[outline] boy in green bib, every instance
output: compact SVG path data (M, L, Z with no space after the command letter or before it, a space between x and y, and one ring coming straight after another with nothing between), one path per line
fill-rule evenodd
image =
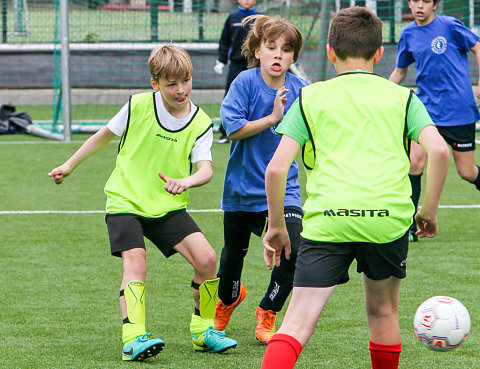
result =
M208 183L212 177L211 156L210 150L213 140L212 121L201 109L190 101L193 66L188 53L183 49L169 45L153 50L148 61L154 92L132 95L129 101L109 123L85 142L75 154L62 165L52 170L48 175L52 177L56 184L60 184L79 164L109 143L116 136L121 136L115 167L105 186L105 192L107 196L106 217L112 254L123 259L123 278L120 288L120 305L123 319L122 334L123 348L122 359L126 361L139 361L156 355L165 347L161 339L151 339L145 328L145 282L147 273L144 237L152 241L167 258L178 252L193 266L194 274L192 282L195 311L191 319L190 327L194 350L222 352L237 345L236 341L226 338L224 332L213 330L213 320L218 294L219 280L216 276L216 253L186 210L189 200L189 189ZM191 167L195 162L197 169L191 175Z
M349 281L348 270L353 260L357 260L357 271L363 273L366 311L370 332L370 360L374 369L397 369L401 350L398 306L400 283L406 275L406 261L408 249L408 231L414 210L409 179L409 140L418 141L428 154L427 186L423 206L416 216L419 237L434 237L437 232L436 213L447 170L449 152L422 103L411 91L373 73L373 67L383 56L381 20L366 8L354 7L341 10L332 21L328 38L327 53L339 76L305 87L277 129L283 137L266 171L266 189L268 205L268 229L264 241L266 263L271 268L273 255L277 266L282 248L290 254L290 244L283 215L283 200L288 169L301 148L307 176L302 238L298 252L292 297L282 325L267 347L261 369L292 369L302 349L311 337L323 308L337 285Z

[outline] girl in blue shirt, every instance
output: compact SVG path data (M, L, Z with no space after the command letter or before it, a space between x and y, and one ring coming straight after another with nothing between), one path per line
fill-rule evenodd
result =
M255 21L247 36L242 51L247 58L249 69L240 73L231 86L221 106L221 119L231 142L230 155L225 177L221 207L224 211L224 246L222 250L218 274L220 278L219 295L215 318L215 329L224 330L228 323L235 307L243 301L246 295L246 290L240 282L244 258L248 250L251 233L261 236L264 229L267 215L267 202L265 190L265 170L280 141L280 136L275 133L275 128L307 82L287 72L291 65L297 60L302 44L302 38L298 29L289 21L281 18L258 15L246 18L244 22ZM257 323L256 336L259 341L267 343L275 332L275 313L281 310L292 288L295 260L295 251L289 259L282 255L280 266L273 269L270 282L265 295L256 311ZM300 238L302 215L300 196L300 187L297 181L298 165L294 162L289 170L285 200L285 219L292 244L292 249L297 250Z
M475 122L479 120L480 116L472 89L467 53L472 50L480 66L480 48L479 37L468 29L459 21L452 17L434 15L439 0L409 0L408 3L415 21L407 25L402 32L398 44L396 67L389 79L399 84L404 80L409 65L415 62L416 72L417 95L426 107L439 132L451 147L457 171L461 178L473 184L480 192L480 167L474 163L475 137ZM421 188L421 177L426 163L426 152L413 141L410 156L411 161L410 178L412 185L412 199L417 209ZM410 241L416 241L416 223L412 222ZM478 88L476 97L480 97L480 88Z

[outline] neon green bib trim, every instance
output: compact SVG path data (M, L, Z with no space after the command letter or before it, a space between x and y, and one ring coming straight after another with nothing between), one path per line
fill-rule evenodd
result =
M411 199L411 187L408 175L409 169L408 146L406 123L407 110L411 96L410 91L376 75L360 72L354 72L341 75L328 81L317 83L301 89L300 106L311 138L304 147L303 158L307 173L307 199L304 205L303 237L314 241L335 242L361 242L384 243L390 242L402 236L410 226L414 209Z
M131 96L129 121L121 139L115 168L105 186L105 192L107 196L106 213L132 213L147 217L160 217L172 211L187 207L189 200L189 190L175 196L164 190L164 183L158 175L159 171L172 178L182 178L191 175L191 167L190 154L197 139L208 131L212 125L210 118L199 108L191 121L178 131L170 131L164 128L157 118L154 93L143 93Z

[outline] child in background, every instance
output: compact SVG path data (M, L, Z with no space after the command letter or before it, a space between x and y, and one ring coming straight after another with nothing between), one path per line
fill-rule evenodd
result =
M275 133L275 128L307 82L287 72L291 65L297 60L302 44L302 38L300 32L290 21L277 17L258 15L244 19L246 23L254 21L243 47L243 53L248 59L250 69L240 73L233 83L221 106L221 118L228 136L232 141L229 160L226 172L221 207L224 211L224 246L222 250L218 274L220 278L219 295L215 318L215 329L224 330L228 324L233 311L245 298L246 290L241 283L241 277L244 259L247 253L251 234L262 235L267 215L267 204L265 192L265 170L280 140L280 136ZM293 255L289 260L283 255L279 266L273 269L269 286L255 313L257 319L256 338L266 344L275 332L276 313L281 310L292 288L295 260ZM300 196L300 187L297 181L298 165L294 162L289 169L284 216L287 223L288 233L294 247L298 245L302 224L302 215Z
M480 48L479 37L468 29L459 21L452 17L434 15L439 0L409 0L408 3L415 21L407 25L402 32L398 44L396 67L388 79L400 84L406 76L409 65L415 61L416 73L417 95L424 104L443 138L451 147L457 171L461 178L473 184L480 192L480 167L474 163L475 137L475 123L480 117L473 93L467 53L472 50L480 67ZM410 157L411 162L410 177L412 185L412 199L417 210L421 189L421 177L426 163L426 153L418 144L412 142ZM416 223L413 221L409 239L416 241ZM478 88L476 97L480 97L480 88Z
M212 328L217 299L219 279L215 277L217 255L186 210L189 200L189 188L197 187L209 182L212 176L210 148L213 140L212 124L210 118L198 107L190 101L193 67L187 51L174 46L163 46L152 51L148 63L152 77L151 84L155 92L144 93L131 96L130 100L106 126L89 138L71 158L48 174L58 185L82 162L109 143L116 135L121 137L115 168L105 186L105 192L107 196L106 217L112 255L121 257L123 262L123 278L120 288L120 305L123 319L122 334L123 347L122 361L139 361L156 355L165 347L161 339L150 339L145 327L145 283L147 272L144 236L154 243L167 258L178 252L193 266L194 274L192 282L195 312L192 316L190 326L194 349L198 351L212 351L221 352L234 347L238 344ZM191 166L195 162L198 169L191 175Z
M398 304L401 280L406 276L406 261L408 250L408 231L414 209L410 196L408 139L418 140L428 154L427 186L423 206L416 216L420 237L434 237L437 232L436 213L448 166L448 149L420 100L408 89L397 85L373 73L373 67L382 58L382 22L374 13L364 8L354 7L341 10L332 21L328 37L327 55L339 75L325 82L319 82L302 89L300 97L290 109L277 130L283 137L266 171L266 188L268 203L268 230L264 239L267 265L271 265L273 255L277 266L282 251L289 255L290 243L283 215L285 187L290 166L302 147L305 167L309 171L306 184L307 198L305 203L302 238L297 259L292 297L281 327L268 343L261 369L289 369L294 367L302 349L310 339L324 307L337 285L349 281L348 271L353 260L357 259L357 271L363 274L367 320L370 330L369 345L372 369L397 369L401 350Z
M214 67L214 71L218 74L222 74L224 66L230 61L226 82L225 96L228 92L231 84L239 73L247 69L247 59L242 53L242 47L250 27L251 23L243 24L243 19L258 13L255 9L256 0L238 0L239 8L234 12L230 13L225 22L219 42L218 58ZM221 136L216 143L228 143L229 141L225 130L221 124L220 128Z

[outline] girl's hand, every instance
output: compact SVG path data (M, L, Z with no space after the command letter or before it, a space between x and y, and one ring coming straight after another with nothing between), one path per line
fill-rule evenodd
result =
M281 88L277 90L276 96L274 102L273 110L271 114L275 121L274 125L275 124L279 122L279 121L283 119L285 104L287 102L286 93L290 91L284 86L281 87Z

